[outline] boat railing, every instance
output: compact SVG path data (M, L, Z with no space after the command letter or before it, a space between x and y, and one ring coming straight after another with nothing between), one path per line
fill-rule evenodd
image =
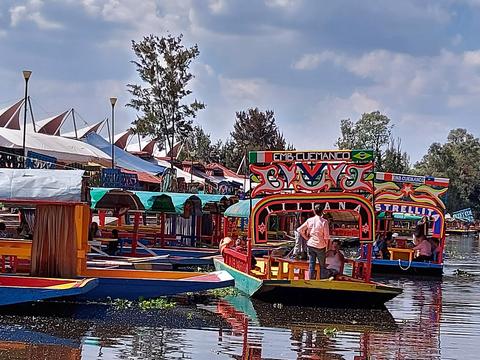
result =
M242 253L233 249L227 248L226 247L223 251L223 255L224 261L227 265L243 272L247 273L249 272L248 265L248 257L246 253Z

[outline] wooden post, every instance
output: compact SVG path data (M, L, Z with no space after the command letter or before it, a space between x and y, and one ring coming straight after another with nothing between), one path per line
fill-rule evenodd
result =
M163 248L165 245L165 232L166 228L165 224L166 220L165 217L165 213L162 212L160 216L160 231L161 247Z
M224 237L227 237L229 234L229 222L227 217L224 217L223 220L223 233Z
M372 243L368 243L367 246L367 260L365 272L365 278L364 276L365 282L370 282L371 275L372 261Z
M138 232L140 220L140 214L139 212L135 212L134 219L134 230L132 242L132 246L131 255L134 256L136 255L136 250L139 236Z
M106 215L105 210L99 210L98 214L99 216L99 224L101 227L105 226L105 217Z

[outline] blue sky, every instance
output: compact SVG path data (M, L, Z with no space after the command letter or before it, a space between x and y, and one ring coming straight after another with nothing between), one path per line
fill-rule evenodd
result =
M433 141L444 142L450 128L464 127L477 136L480 130L478 116L480 105L480 0L413 1L363 0L310 1L304 0L188 0L182 1L123 0L1 0L0 8L0 108L24 96L21 69L31 69L30 93L36 118L44 118L74 107L84 120L92 124L110 114L109 96L118 96L116 129L126 129L135 116L133 111L124 107L129 99L125 84L138 81L132 63L131 41L148 34L183 33L187 45L198 43L201 54L191 69L196 76L192 86L195 96L207 104L196 120L214 139L227 137L232 128L236 111L256 106L262 109L274 109L278 123L286 138L299 149L331 148L339 135L339 121L344 118L358 119L363 112L379 110L388 115L394 123L394 137L402 137L402 145L414 161L419 160Z

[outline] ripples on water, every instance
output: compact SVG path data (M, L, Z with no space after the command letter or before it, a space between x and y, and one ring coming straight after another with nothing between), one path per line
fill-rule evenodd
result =
M443 281L414 281L410 279L384 279L380 280L404 287L404 293L387 304L388 310L341 310L281 307L251 301L245 297L228 297L214 303L181 306L167 311L140 312L132 309L117 310L105 305L40 304L4 310L0 314L0 359L178 359L182 358L205 359L462 359L480 359L477 333L480 329L480 307L478 302L480 281L480 254L478 237L449 237L447 243L447 264ZM456 276L456 269L466 271L475 276Z

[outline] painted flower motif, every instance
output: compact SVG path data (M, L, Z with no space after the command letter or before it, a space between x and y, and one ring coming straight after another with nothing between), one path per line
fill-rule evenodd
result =
M261 223L258 228L259 232L262 234L264 234L266 230L266 225L263 223Z
M368 233L370 229L370 227L368 223L365 223L362 227L362 232L364 233Z
M412 184L405 183L402 188L401 191L401 192L405 197L409 197L410 195L414 193L413 187Z

